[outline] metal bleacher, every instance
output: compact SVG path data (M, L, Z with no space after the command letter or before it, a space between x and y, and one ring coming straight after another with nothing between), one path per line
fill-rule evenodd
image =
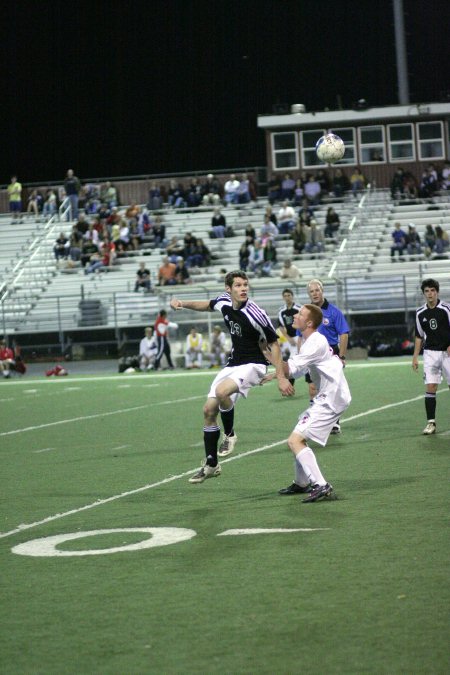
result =
M201 298L212 297L223 288L222 269L230 270L238 268L239 250L247 223L251 223L257 232L261 226L267 201L263 199L244 207L225 206L222 211L236 236L224 239L209 238L212 208L164 210L167 241L174 235L182 238L187 231L204 240L212 254L211 264L206 268L192 269L190 286L156 287L157 274L165 253L164 249L146 247L130 253L107 271L86 276L81 268L56 263L52 246L61 230L68 235L73 224L61 214L47 223L39 223L30 218L21 225L11 225L9 218L0 218L0 270L2 275L1 314L2 329L5 334L59 331L63 332L88 326L116 329L142 325L153 319L160 308L167 308L172 294ZM283 262L289 256L302 271L302 280L296 284L290 283L301 301L306 301L305 282L311 277L320 277L325 281L327 297L340 303L349 315L369 312L412 311L421 300L418 291L422 279L427 276L437 277L443 285L443 297L450 296L450 264L448 259L424 258L392 263L390 257L391 234L394 222L400 221L404 226L413 221L422 236L426 223L439 224L448 231L450 227L450 212L448 200L436 198L430 203L400 204L393 202L387 190L368 190L358 200L349 195L346 200L331 203L340 216L341 225L337 239L327 243L324 253L313 257L309 254L295 255L290 237L279 235L276 241L278 263L270 277L258 278L250 275L251 296L273 316L280 304L281 289L287 284L278 275ZM153 293L134 292L135 273L141 261L152 273ZM315 210L315 218L323 228L328 203L324 203ZM193 322L190 313L183 313L182 322Z

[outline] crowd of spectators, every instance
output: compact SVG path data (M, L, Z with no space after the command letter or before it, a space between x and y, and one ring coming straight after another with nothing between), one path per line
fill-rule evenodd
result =
M390 252L391 262L395 262L397 253L398 259L402 262L406 261L405 252L409 255L410 260L414 260L418 256L424 255L427 258L447 258L450 247L449 236L447 232L439 225L434 226L430 224L426 225L423 240L417 231L416 227L413 223L409 223L407 232L403 229L400 222L396 222L393 230L391 234L392 242Z

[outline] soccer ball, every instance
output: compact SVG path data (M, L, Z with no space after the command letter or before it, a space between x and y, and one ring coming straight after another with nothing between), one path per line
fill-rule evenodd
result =
M340 137L333 133L328 133L319 139L316 144L316 154L320 160L326 163L334 163L343 158L345 151L345 147L344 143Z

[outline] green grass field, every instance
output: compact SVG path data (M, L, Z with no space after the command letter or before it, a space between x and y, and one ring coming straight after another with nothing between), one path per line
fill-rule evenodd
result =
M338 500L305 505L296 497L281 497L276 492L293 479L293 465L285 440L308 401L305 382L298 382L295 399L281 399L274 383L251 391L248 400L237 403L236 428L239 440L234 454L222 462L222 476L192 486L187 479L202 461L202 407L213 373L62 378L58 380L24 378L0 383L1 513L1 674L211 674L382 673L391 674L448 673L449 593L448 575L447 486L450 443L450 402L448 389L442 385L438 397L438 433L430 438L420 435L425 424L422 381L406 361L350 363L345 371L354 396L338 437L331 437L327 448L315 448L322 471L335 488ZM45 540L21 555L17 545L58 535L113 529L118 531L66 540L53 547ZM173 541L183 528L191 531L183 541ZM134 528L162 528L151 533ZM154 547L141 548L149 538Z

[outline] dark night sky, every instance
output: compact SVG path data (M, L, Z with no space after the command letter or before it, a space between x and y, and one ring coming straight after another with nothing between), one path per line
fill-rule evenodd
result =
M9 5L7 15L3 12L2 124L1 183L5 185L16 171L23 182L60 179L70 166L82 178L216 169L266 164L263 132L257 129L257 114L271 112L273 103L304 103L309 111L336 108L339 95L344 108L363 96L373 105L398 104L392 1L388 0L184 0L94 0L78 2L23 0ZM448 31L450 20L449 2L440 0L404 0L411 102L437 101L442 91L450 89Z

